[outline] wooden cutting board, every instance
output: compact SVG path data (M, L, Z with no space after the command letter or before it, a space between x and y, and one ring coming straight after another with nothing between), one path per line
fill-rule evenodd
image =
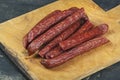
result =
M30 75L32 79L37 80L78 80L83 78L98 71L115 63L119 61L120 61L120 5L106 12L104 11L91 0L60 0L48 5L38 9L25 14L16 18L10 20L1 24L0 25L0 41L5 48L8 52L9 56L13 56L10 58L15 61L12 62L18 63L21 67L26 73L26 74ZM107 34L105 35L111 42L105 45L90 51L73 59L58 67L51 69L47 69L43 67L40 63L40 60L42 60L38 57L32 57L28 58L28 56L22 44L22 39L25 34L40 20L46 15L52 11L58 9L62 10L67 9L71 7L75 7L75 6L80 8L83 7L84 7L91 21L96 25L103 23L107 23L109 26L109 30Z

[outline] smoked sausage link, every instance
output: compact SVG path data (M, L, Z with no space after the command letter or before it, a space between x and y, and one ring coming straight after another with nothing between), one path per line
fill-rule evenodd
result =
M108 30L108 25L106 24L102 24L84 33L79 35L79 32L78 35L75 36L71 38L61 42L59 44L62 49L65 50L69 49L75 46L84 42L93 38L101 35L107 32Z
M72 35L67 39L69 39L81 34L82 33L86 32L93 28L94 25L89 21L87 21L82 25L83 26L79 29Z
M73 24L66 30L59 35L55 38L48 44L42 49L39 51L39 55L42 57L44 57L44 55L48 52L54 47L61 41L66 39L67 38L80 27L80 21L78 21Z
M27 48L28 44L33 40L39 35L46 31L48 29L55 24L64 19L73 13L80 8L72 7L74 8L71 8L67 10L62 11L58 10L55 11L51 13L39 22L35 25L36 26L32 28L28 33L28 35L27 33L23 40L24 47Z
M91 28L93 28L94 25L90 21L87 21L81 26L81 28L78 29L74 34L69 37L69 39L77 35L80 35L80 34L85 32L91 29ZM53 58L61 54L61 52L63 51L59 46L56 46L55 48L52 49L51 50L45 54L45 58L49 59L48 58ZM44 51L46 51L44 50ZM44 48L43 48L44 49ZM47 49L46 49L47 50ZM42 51L42 50L41 50Z
M36 50L40 49L41 46L47 42L51 40L58 35L63 31L69 27L69 26L82 18L82 17L85 13L84 14L84 9L82 8L78 10L74 13L62 21L57 24L53 27L51 28L43 34L38 37L30 43L27 49L28 49L29 53L31 53L31 54L35 52Z
M80 45L79 45L72 49L66 52L65 52L58 56L54 58L50 59L43 59L41 62L41 64L45 66L47 68L51 68L57 66L58 66L73 58L81 54L83 54L83 53L88 51L92 49L100 46L110 41L106 38L104 37L97 37L99 38L95 38Z
M35 36L37 36L37 33L36 33L36 35L35 35L35 32L38 32L34 30L38 30L40 26L42 28L41 25L42 23L44 23L45 21L46 20L49 19L51 17L56 15L62 13L62 11L59 10L56 10L47 15L46 17L43 18L42 20L35 25L36 26L31 29L31 31L30 30L28 34L25 35L23 39L23 45L24 47L27 48L28 44L33 40L33 38L35 38ZM31 36L31 38L28 38L28 34ZM33 35L31 36L31 33L33 33ZM28 40L28 39L30 39ZM47 26L46 26L47 27ZM34 32L34 33L33 32Z
M60 46L57 46L55 47L47 53L45 54L45 58L48 59L54 58L55 57L61 54L63 51Z

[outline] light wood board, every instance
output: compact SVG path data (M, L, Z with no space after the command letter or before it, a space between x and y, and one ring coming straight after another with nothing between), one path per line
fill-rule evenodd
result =
M78 80L83 78L98 71L115 63L119 61L120 61L120 5L106 12L103 10L91 0L60 0L62 1L57 1L48 5L38 9L25 14L16 18L10 20L1 24L0 25L0 42L4 45L6 49L10 51L10 53L9 54L16 58L18 63L21 65L34 80ZM62 10L67 9L71 7L75 7L75 6L80 8L84 6L85 10L89 17L92 22L96 25L103 23L107 23L109 26L109 30L107 34L105 35L111 42L105 45L90 51L73 59L58 67L51 69L47 69L43 67L40 63L40 58L34 58L26 59L27 55L27 53L25 53L25 49L23 48L22 41L23 36L40 20L46 15L52 11L58 9Z

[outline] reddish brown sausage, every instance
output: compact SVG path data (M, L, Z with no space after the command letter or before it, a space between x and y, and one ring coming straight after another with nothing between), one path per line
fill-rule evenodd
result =
M67 39L69 39L81 34L82 33L86 32L93 28L94 25L89 21L87 21L82 25L83 26L79 29L72 35Z
M97 36L99 36L107 32L108 30L108 25L106 24L102 24L84 33L79 35L79 34L75 36L74 37L61 42L59 44L62 49L65 50L69 49L75 46L84 42L93 38Z
M71 37L70 35L69 39L77 35L81 35L80 34L85 32L86 31L91 30L89 29L93 28L93 25L90 21L86 21L82 26L81 28L76 31L78 32L75 32ZM56 47L50 50L50 52L46 53L45 57L48 59L49 58L53 58L59 55L62 51L59 46L56 46Z
M64 19L73 13L77 10L79 9L75 7L72 7L74 8L70 8L69 10L60 11L58 10L50 14L39 22L39 23L35 25L36 26L32 28L26 36L25 36L23 41L25 41L23 43L25 48L26 47L27 47L28 44L39 35L46 31L48 29L55 24Z
M35 29L36 26L40 26L38 25L44 22L44 21L51 17L60 13L63 13L59 10L56 10L52 12L45 17L39 22L38 22L32 30ZM29 41L28 43L29 39L28 41L28 35L29 33L25 35L23 39L23 45L26 49L27 48ZM32 32L32 31L31 30L31 32ZM32 41L32 40L31 39L31 41Z
M39 54L41 57L45 57L43 56L48 52L54 47L61 41L66 39L67 38L80 27L80 21L77 21L77 22L71 25L68 29L63 32L58 36L55 38L48 44L42 49L40 50Z
M110 41L104 37L98 37L100 38L95 38L80 45L79 45L72 49L67 52L65 52L62 54L54 58L50 59L43 59L41 62L41 64L45 66L47 68L51 68L57 66L58 66L73 58L79 55L92 49L102 45Z
M70 16L65 19L59 23L57 24L53 27L47 31L43 34L38 37L38 38L33 41L32 40L32 44L31 42L30 45L28 47L28 51L32 54L33 53L41 47L42 45L51 40L58 35L63 31L69 27L69 26L77 21L82 18L82 17L85 13L84 14L84 9L82 8L78 10Z
M55 47L49 51L49 52L45 54L45 58L48 59L54 58L55 57L61 54L63 51L60 47L61 46L57 46Z

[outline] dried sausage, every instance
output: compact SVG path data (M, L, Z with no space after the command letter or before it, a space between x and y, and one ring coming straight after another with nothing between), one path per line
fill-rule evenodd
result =
M37 50L44 44L52 39L56 36L58 35L63 31L69 27L69 26L77 21L81 18L82 18L82 17L84 14L84 9L82 8L78 10L70 16L65 19L50 29L43 34L41 35L31 43L28 47L28 51L31 53L33 53Z
M61 46L57 46L55 47L47 53L45 54L45 58L48 59L53 58L61 54L63 51L60 47Z
M69 37L69 39L77 35L81 35L80 34L85 32L91 29L91 27L92 29L94 25L89 21L86 21L81 27L81 28L76 31L73 35ZM45 57L48 59L49 58L53 58L59 55L62 51L62 49L58 46L56 46L56 47L50 50L50 52L46 53ZM47 49L46 48L46 50L47 50Z
M84 14L84 9L82 8L78 10L74 13L59 23L57 24L53 27L47 31L43 34L38 37L38 38L33 41L31 41L33 42L29 44L28 48L27 48L30 54L34 53L35 51L39 49L42 45L51 40L58 35L63 31L69 27L69 26L77 21L82 18L82 17L85 13Z
M100 46L104 44L109 42L109 40L107 38L103 37L97 37L99 38L95 38L84 43L80 45L79 45L72 49L66 52L65 52L58 56L54 58L50 59L43 59L41 62L41 64L45 66L47 68L51 68L57 66L58 66L73 58L81 54L83 54L83 53L88 51L92 49Z
M77 33L76 36L73 37L64 41L60 42L59 44L62 49L65 50L69 49L79 44L81 44L81 43L91 39L95 37L103 34L107 32L108 30L108 25L106 24L102 24L84 33L79 35L79 32L77 36Z
M84 43L80 45L79 45L72 49L66 52L65 52L58 56L54 58L50 59L43 59L41 62L41 64L45 66L47 68L51 68L57 66L58 66L73 58L81 54L83 54L83 53L88 51L92 49L100 46L110 41L106 38L104 37L97 37L99 38L95 38Z
M82 19L82 17L84 14L84 9L82 8L78 10L70 16L65 19L59 23L57 24L53 27L47 31L43 34L41 35L31 43L28 47L29 48L27 48L30 53L33 53L37 50L44 44L52 39L56 36L60 34L60 33L66 29L72 24L79 20L81 17Z
M39 24L43 23L45 20L50 18L51 17L60 13L62 13L62 11L58 10L56 10L52 12L45 17L39 22L38 22L32 30L35 29L36 26L39 26ZM29 43L28 41L32 41L33 40L28 40L28 34L31 34L29 33L25 35L23 39L23 45L26 49ZM30 32L32 32L31 30Z
M69 49L75 46L84 42L93 38L97 36L99 36L107 32L108 30L108 25L106 24L102 24L84 33L79 35L79 34L75 36L74 37L61 42L59 44L62 49L65 50Z
M93 28L94 25L89 21L89 20L85 22L80 29L79 29L72 35L67 39L69 39L75 37L76 35L80 35L80 34L88 31Z
M39 51L39 55L42 57L44 57L44 55L48 52L54 47L61 41L64 40L69 37L72 33L76 31L76 28L77 30L80 26L80 21L77 21L77 22L71 25L68 29L63 32L58 36L55 38L48 44L42 49Z
M80 20L71 25L68 29L63 32L58 36L52 40L52 41L39 51L39 55L42 57L44 57L44 55L48 52L54 47L61 41L66 39L67 38L73 33L80 27Z
M75 7L69 9L68 10L60 11L59 10L55 11L54 12L50 14L39 22L39 23L35 25L36 26L32 28L28 33L28 35L27 33L23 40L24 47L26 48L29 43L36 38L36 37L44 32L52 26L60 21L64 19L73 13L77 10L79 9Z

